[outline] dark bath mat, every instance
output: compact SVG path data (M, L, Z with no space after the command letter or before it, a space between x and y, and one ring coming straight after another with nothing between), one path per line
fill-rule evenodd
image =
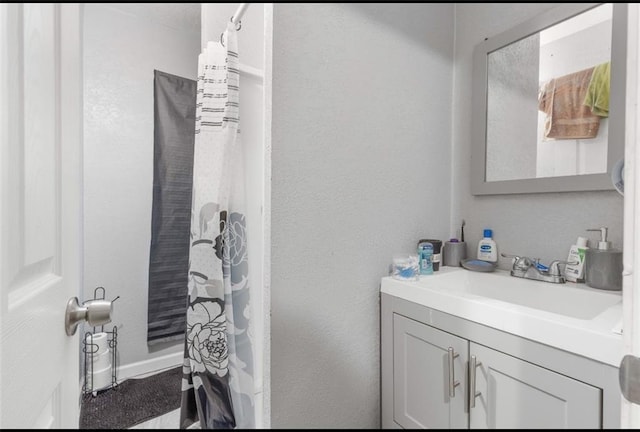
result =
M96 398L89 394L83 395L80 417L79 429L126 429L155 417L165 414L180 407L181 391L182 367L180 366L145 378L125 380L114 389L108 389L98 392Z

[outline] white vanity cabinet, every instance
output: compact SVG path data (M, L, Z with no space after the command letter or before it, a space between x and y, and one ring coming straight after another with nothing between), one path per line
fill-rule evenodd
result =
M467 360L468 344L466 340L394 313L393 318L393 389L394 419L400 426L411 429L420 428L438 429L453 428L468 428L468 418L464 415L466 393L464 385L466 372L465 367ZM456 356L450 363L449 356Z
M387 294L381 293L381 328L382 428L538 428L619 428L620 395L617 385L617 368L580 356L542 344ZM474 384L476 397L470 397ZM470 369L475 362L475 373Z
M492 428L532 428L539 429L580 428L601 428L601 389L484 346L470 342L470 357L474 356L480 364L476 366L475 374L469 373L469 387L473 385L471 380L475 379L476 393L474 406L470 408L470 425L471 429Z

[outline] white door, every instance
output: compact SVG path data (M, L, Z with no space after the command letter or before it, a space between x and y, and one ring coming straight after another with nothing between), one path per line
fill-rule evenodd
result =
M0 428L77 428L79 405L79 336L68 337L65 332L64 315L67 301L79 293L81 270L81 130L82 89L80 53L80 6L76 4L1 4L0 9Z
M638 168L640 161L640 110L637 104L640 99L640 14L640 5L631 2L628 6L628 32L627 43L628 59L626 67L627 72L625 151L624 176L624 243L623 258L624 262L623 279L623 307L624 311L623 324L624 354L640 357L640 296L639 285L640 277L635 269L640 269L640 206L640 172ZM621 428L629 428L636 429L640 428L640 405L630 402L621 396L622 400Z

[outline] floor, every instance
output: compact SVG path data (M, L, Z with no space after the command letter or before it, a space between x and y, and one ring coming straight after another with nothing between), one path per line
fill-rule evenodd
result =
M179 425L180 409L175 410L158 417L156 417L147 421L134 426L129 429L178 429Z
M175 410L161 416L152 419L140 424L134 426L128 429L178 429L179 425L180 409ZM186 429L200 429L198 421L191 426Z
M92 396L87 394L83 396L80 413L80 429L87 429L160 428L165 429L175 429L179 428L182 370L180 365L164 370L129 378L119 382L118 387L105 389Z

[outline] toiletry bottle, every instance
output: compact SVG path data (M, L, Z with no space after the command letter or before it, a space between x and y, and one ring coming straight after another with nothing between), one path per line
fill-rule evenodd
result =
M423 243L427 243L431 244L432 248L432 254L431 259L433 271L435 272L439 271L441 259L442 241L438 239L420 239L418 242L418 247Z
M478 246L477 255L477 259L484 261L493 262L497 262L497 246L495 242L492 238L492 229L484 229L484 238L479 241Z
M418 245L419 268L421 275L429 275L434 273L433 265L433 245L429 242L421 241Z
M599 231L601 234L601 238L596 247L586 249L584 269L585 273L585 284L590 287L607 290L622 290L623 250L613 248L611 241L607 241L608 227L602 227L600 228L589 229L586 231Z
M587 248L587 243L588 239L585 237L579 236L577 240L576 244L572 245L569 252L567 260L568 264L565 267L565 278L567 281L580 283L584 281L584 270L585 252ZM577 264L570 264L575 263Z

